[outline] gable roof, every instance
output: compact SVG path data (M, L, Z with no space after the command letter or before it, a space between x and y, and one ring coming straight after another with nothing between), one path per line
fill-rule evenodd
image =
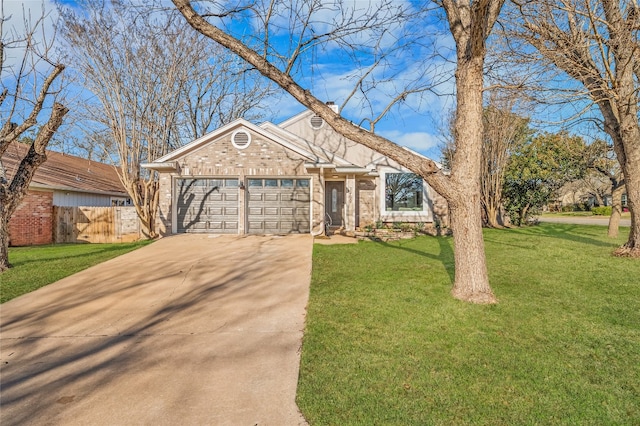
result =
M311 110L307 109L289 118L277 125L271 125L284 131L284 127L285 128L303 119L307 119L316 113ZM441 170L443 168L442 164L412 149L402 145L397 145L405 150L410 152L415 155L423 158L427 160L434 161ZM388 158L381 154L377 160L372 161L364 167L374 166L384 161L388 160ZM369 132L369 130L361 126L357 126L366 131ZM339 161L331 160L331 156L329 156L329 161L333 161L337 163Z
M304 119L313 115L316 113L309 109L307 109L293 116L278 124L277 126L282 128L287 127L292 124L300 120Z
M271 132L276 133L296 144L302 148L307 149L314 153L321 161L342 166L352 166L357 167L352 163L323 148L313 145L308 141L268 121L260 124L260 127Z
M313 153L297 145L254 124L244 119L240 118L209 133L173 151L166 155L155 160L151 163L143 164L142 167L153 169L162 164L174 162L178 159L204 146L225 134L232 131L237 128L243 127L255 133L297 153L311 161L317 161L317 156Z
M119 178L114 166L48 150L47 155L47 160L37 169L30 185L31 188L53 189L91 193L100 193L108 195L124 195L126 191ZM7 149L2 157L2 162L9 179L13 178L22 160L29 150L29 145L13 142Z

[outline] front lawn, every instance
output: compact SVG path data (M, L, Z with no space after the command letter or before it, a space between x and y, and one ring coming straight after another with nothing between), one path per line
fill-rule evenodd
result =
M456 301L449 294L453 277L452 239L427 237L394 243L363 242L356 245L314 246L314 264L298 391L298 404L311 425L511 425L518 424L615 425L640 424L640 261L609 255L624 239L608 240L605 227L545 223L538 226L511 230L486 230L485 237L491 283L500 303L494 306L478 306Z
M570 212L546 212L541 215L543 217L592 217L605 218L609 218L609 216L595 215L590 211L575 211ZM624 212L621 214L621 218L628 219L631 217L629 212Z
M32 291L89 267L121 255L150 243L152 241L141 241L132 243L104 244L63 244L23 247L13 247L9 249L9 260L14 267L0 274L0 304L5 302L21 295Z

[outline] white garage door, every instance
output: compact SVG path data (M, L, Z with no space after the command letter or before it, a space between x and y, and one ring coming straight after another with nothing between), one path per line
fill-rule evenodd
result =
M310 179L252 178L247 181L248 200L247 205L247 233L256 234L275 234L310 233Z
M177 232L182 233L209 233L232 234L238 233L239 214L238 179L176 179L177 201Z

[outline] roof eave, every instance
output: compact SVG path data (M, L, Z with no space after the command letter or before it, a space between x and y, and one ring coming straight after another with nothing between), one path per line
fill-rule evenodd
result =
M178 161L171 161L169 162L160 162L144 163L140 166L146 169L153 170L160 172L174 172L178 171Z
M57 185L52 185L41 183L36 182L32 182L29 187L31 189L72 192L114 196L130 196L125 190L121 191L107 191L103 190L83 189L72 187Z

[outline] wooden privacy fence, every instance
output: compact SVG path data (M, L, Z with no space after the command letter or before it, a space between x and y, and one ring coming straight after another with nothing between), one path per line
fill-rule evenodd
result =
M140 223L134 207L62 207L54 206L53 239L55 243L78 243L82 242L93 243L105 243L128 242L139 240L142 236Z

